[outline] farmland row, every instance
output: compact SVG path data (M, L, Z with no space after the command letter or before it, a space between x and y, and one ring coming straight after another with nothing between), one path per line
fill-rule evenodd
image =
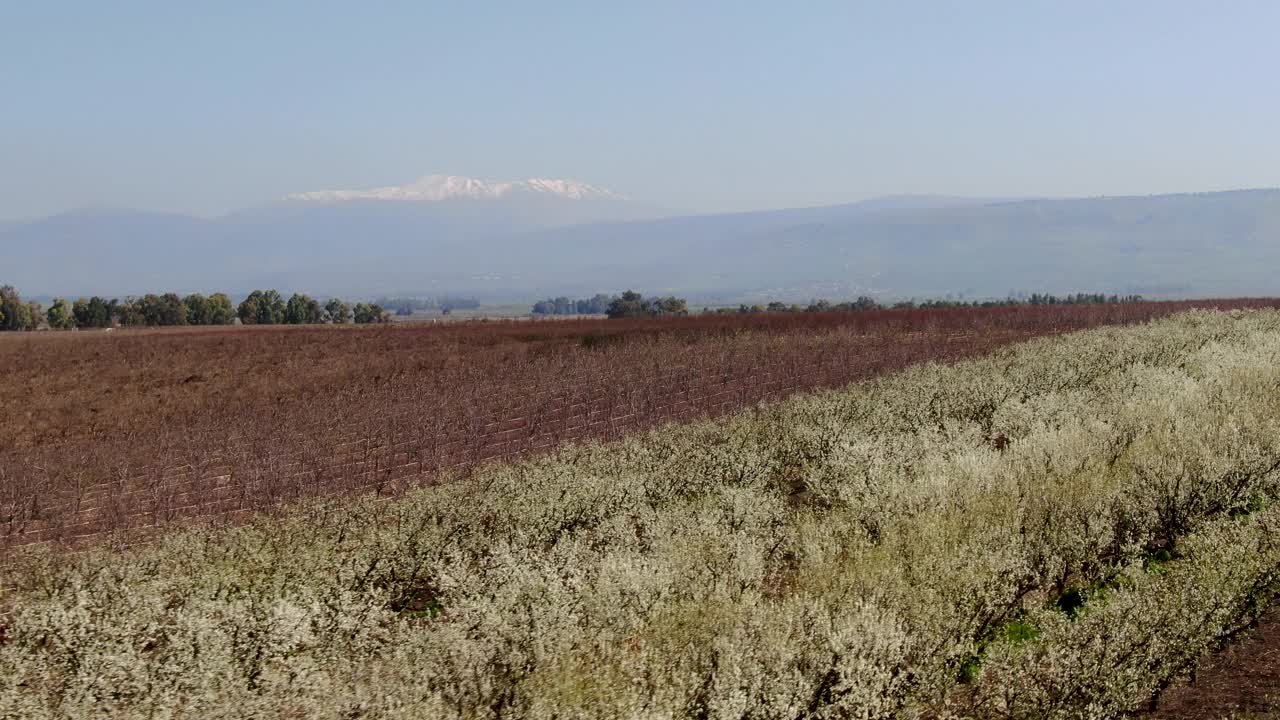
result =
M223 447L180 464L116 469L120 476L76 486L35 468L36 486L22 496L6 498L4 542L15 545L80 539L114 529L152 526L187 517L232 515L309 495L370 491L390 494L437 476L442 471L465 469L483 461L512 458L572 441L613 438L661 423L723 414L758 401L780 398L797 390L834 386L898 363L898 356L860 362L852 345L796 368L732 367L713 360L706 366L661 371L626 386L594 378L560 389L538 390L523 398L475 397L470 413L451 418L410 406L390 407L386 415L342 426L314 422L290 437L257 444L252 437L229 437ZM928 355L941 361L968 355L993 340L989 337L947 337L945 347L930 346ZM760 366L778 362L778 357L757 357ZM902 346L924 351L920 344L907 341ZM180 445L165 455L183 457ZM315 438L342 438L330 443L316 443ZM40 492L39 486L60 488L53 492ZM86 468L77 477L93 477Z
M429 374L391 378L380 386L349 389L296 406L242 416L213 414L201 423L158 428L120 443L97 441L58 444L0 455L0 544L11 546L83 540L117 529L151 527L190 517L233 519L305 496L365 492L393 495L452 471L465 471L480 463L542 452L565 442L613 438L663 423L717 415L802 390L835 386L924 360L945 362L978 354L1017 340L1089 326L1140 321L1185 308L1184 302L1139 305L1044 308L1037 323L1000 323L1007 315L959 314L916 332L853 332L824 328L821 332L748 333L703 340L642 338L608 347L527 359L516 365L454 365ZM1219 301L1217 306L1260 303Z

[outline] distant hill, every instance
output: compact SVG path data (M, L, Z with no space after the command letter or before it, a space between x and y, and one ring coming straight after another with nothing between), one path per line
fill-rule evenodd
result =
M1280 293L1280 189L1118 198L1001 200L927 196L892 197L836 206L741 213L668 217L610 192L567 181L487 182L431 175L407 186L360 191L318 191L213 220L133 211L80 211L0 228L1 278L30 294L130 293L156 290L241 292L260 286L349 294L464 292L495 300L549 293L586 293L632 287L699 297L804 299L869 293L887 297L963 295L976 298L1018 291L1139 293L1153 296Z
M537 258L571 257L594 278L620 285L659 286L746 296L777 297L845 296L864 292L889 296L1000 295L1019 290L1126 292L1160 296L1280 292L1275 270L1280 259L1280 190L1245 191L1141 197L1033 200L882 209L865 205L567 228L538 233L512 245L504 271L524 277L545 276L557 269ZM581 271L556 277L562 284L582 275ZM520 255L519 248L540 249Z
M207 220L180 215L126 210L82 210L0 227L0 245L7 255L0 282L12 282L31 294L131 293L159 289L244 291L265 286L321 292L374 293L396 289L410 291L470 287L466 276L484 272L483 263L474 267L463 262L496 238L576 224L657 217L662 211L630 201L614 192L567 180L535 179L525 181L489 182L454 176L428 176L402 187L296 193L275 203Z

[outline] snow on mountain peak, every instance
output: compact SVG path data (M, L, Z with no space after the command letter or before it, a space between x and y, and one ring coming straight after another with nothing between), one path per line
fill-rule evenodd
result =
M611 191L572 180L536 178L520 181L489 181L453 175L426 175L406 185L381 187L367 190L336 190L304 192L287 195L285 201L336 202L354 200L375 200L433 202L455 199L498 199L519 195L535 195L552 196L575 200L625 199Z

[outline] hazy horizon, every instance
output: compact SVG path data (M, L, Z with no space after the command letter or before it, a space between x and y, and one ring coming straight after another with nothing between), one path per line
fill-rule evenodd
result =
M769 205L749 208L700 210L649 205L660 217L677 218L743 214L795 210L813 210L887 200L921 198L943 198L1000 203L1042 200L1093 200L1204 195L1223 193L1280 190L1280 182L1276 186L1193 188L1163 192L1095 193L1076 195L1019 195L1012 193L997 193L989 195L968 195L956 192L889 193L864 195L851 198L817 202L811 204ZM82 213L90 214L137 213L180 216L213 221L232 217L239 213L286 204L292 201L287 195L245 205L208 212L118 204L88 204L59 209L37 215L0 217L0 225L20 225L59 215ZM643 203L643 197L626 199ZM365 187L358 190L373 190L377 187ZM358 188L340 188L344 191ZM339 190L328 187L325 191ZM313 189L302 193L315 193Z
M582 181L676 213L707 213L830 205L901 194L1053 198L1143 195L1280 186L1280 147L1272 130L1280 119L1280 98L1265 91L1267 69L1280 64L1270 30L1280 24L1280 7L1267 3L990 3L808 4L803 7L662 3L620 9L572 2L503 8L387 3L375 9L330 3L225 4L200 9L141 0L123 3L52 2L5 8L0 16L0 220L25 220L90 206L217 216L301 192L397 185L434 172L490 179L563 178Z

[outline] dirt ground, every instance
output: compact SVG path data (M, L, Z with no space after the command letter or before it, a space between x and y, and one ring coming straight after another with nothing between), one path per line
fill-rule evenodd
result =
M1156 711L1141 713L1139 717L1163 720L1198 720L1206 718L1232 718L1256 720L1280 720L1280 608L1273 608L1260 619L1257 628L1242 636L1205 664L1191 681L1169 689L1161 696Z

